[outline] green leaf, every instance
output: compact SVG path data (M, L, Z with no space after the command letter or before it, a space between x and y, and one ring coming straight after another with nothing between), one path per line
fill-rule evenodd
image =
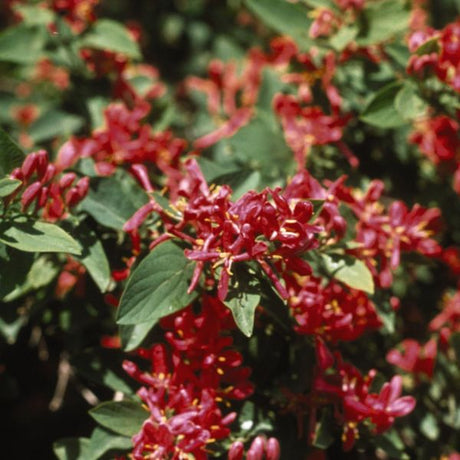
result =
M13 168L20 167L25 157L25 155L18 145L16 144L6 132L0 129L0 175L4 176L12 172Z
M383 324L383 329L382 327L381 332L387 335L391 335L395 333L395 323L396 317L395 312L389 303L390 302L379 302L377 305L377 309L378 315L381 320Z
M0 198L8 196L20 187L22 183L20 180L15 179L11 179L7 177L6 178L0 179Z
M400 114L396 110L394 101L401 88L401 83L393 83L386 86L373 95L373 96L365 108L360 117L361 120L371 125L382 128L392 128L400 126L405 123Z
M91 181L90 190L88 194L79 207L79 209L88 213L101 225L118 230L122 230L124 224L136 211L148 201L147 195L129 174L121 170L117 170L115 174L109 177L104 177L97 179Z
M410 16L410 11L403 0L385 0L383 1L368 2L368 3L362 14L365 26L364 31L357 40L357 43L362 46L367 46L389 40L399 34L403 33L407 30Z
M412 120L425 114L428 106L422 98L418 95L416 87L412 83L406 82L397 94L394 103L397 111L404 120Z
M87 456L84 460L99 460L106 457L104 455L110 452L116 452L132 450L132 443L131 438L123 436L117 435L110 431L99 427L94 429L94 430L89 441L90 441L86 451ZM110 458L114 458L112 455Z
M3 304L2 306L0 320L0 336L10 345L15 343L20 332L23 327L27 324L29 317L23 310L21 313L18 310L18 305L14 303L10 304Z
M105 402L94 408L88 411L92 418L102 426L124 436L132 436L139 432L144 421L148 418L150 413L145 409L144 409L140 403L128 400L124 400L122 401L115 401Z
M439 37L435 37L426 41L416 49L416 54L420 56L426 54L436 53L439 52Z
M247 165L245 169L253 170L254 172L258 172L263 179L263 185L271 185L270 182L279 179L280 175L286 175L291 164L292 154L285 142L283 134L278 123L273 123L269 116L264 112L259 112L251 121L250 123L239 130L228 142L232 150L235 157L241 162ZM257 188L257 183L253 185L251 183L244 192L252 188ZM241 171L237 174L241 177Z
M313 444L315 447L326 450L334 441L335 439L334 433L330 430L334 425L333 416L329 410L324 410L320 420L317 424L315 430Z
M187 294L188 285L194 270L195 262L188 260L185 256L182 249L173 243L169 241L159 245L144 258L129 279L125 290L122 296L118 312L118 324L135 324L156 321L181 309L192 302L195 296Z
M337 9L337 5L335 4L333 0L304 0L305 3L311 7L316 8L325 8L335 10Z
M241 170L239 173L231 175L230 177L226 176L224 177L228 177L228 184L233 190L232 194L232 198L235 200L239 199L239 198L250 190L259 190L261 187L261 175L259 171ZM222 183L222 178L220 178L215 182Z
M281 81L278 74L272 69L268 68L264 68L262 72L262 80L260 85L256 107L257 108L256 117L257 118L262 114L265 119L269 118L272 121L270 129L276 128L274 129L280 130L278 119L273 112L272 107L273 97L278 93L283 92L289 88L288 84ZM253 119L250 121L254 121L254 117Z
M382 435L375 437L375 445L381 448L390 458L395 459L407 460L410 458L404 451L405 446L404 443L397 432L393 428Z
M374 284L372 275L366 265L360 260L350 256L320 253L322 260L326 269L331 276L352 288L364 291L370 294L374 294Z
M32 266L34 259L33 254L15 250L0 243L0 299L2 299L9 294L14 291L26 282L27 276Z
M456 332L451 335L449 339L450 343L453 348L458 361L460 361L460 333L458 332Z
M157 322L157 318L153 318L155 319L149 321L132 325L120 325L119 329L119 333L121 341L122 347L126 351L130 351L134 350L140 346L146 338Z
M75 256L86 268L101 292L106 292L108 289L111 282L111 272L108 260L101 241L98 239L96 233L93 231L82 222L74 231L74 238L80 243L82 250L81 255Z
M90 442L89 438L64 438L53 443L53 449L55 454L59 460L87 460L87 454Z
M350 26L344 26L340 27L337 33L331 37L329 41L331 45L336 51L340 52L344 50L350 43L354 41L359 31L358 27L355 24Z
M0 223L0 241L7 245L23 251L32 252L60 252L79 255L81 252L81 247L71 236L55 224L44 222L28 220L24 218L17 218L5 220Z
M37 25L49 25L54 19L54 15L52 10L35 5L15 5L14 10L19 13L22 17L22 22L28 26Z
M27 274L24 282L16 286L16 288L10 292L4 297L3 301L10 302L30 292L50 284L56 276L58 272L58 268L46 257L40 257L34 261ZM29 253L21 253L22 256L18 258L18 264L21 259L26 261L24 254L31 254Z
M438 439L440 432L438 421L432 413L427 413L423 418L420 424L420 430L429 440L434 441Z
M87 47L121 53L133 58L140 58L141 55L138 44L133 40L125 27L118 22L107 19L100 19L95 24L91 30L80 42L80 47Z
M28 131L28 133L36 144L59 136L68 136L79 130L83 125L84 121L81 117L57 110L50 110L44 114L31 125Z
M385 47L385 51L398 65L404 69L406 69L407 64L411 54L410 53L406 45L399 43L391 43Z
M246 5L260 20L280 34L290 35L302 49L306 48L312 42L308 34L312 21L307 17L308 10L302 5L298 3L291 3L285 0L245 0Z
M101 96L97 96L91 98L87 100L87 107L91 120L91 126L93 130L100 128L104 125L104 111L109 103L108 99Z
M20 64L34 64L43 53L46 40L46 32L44 28L35 26L31 27L21 22L19 25L11 27L3 31L0 35L0 61L5 61Z
M231 285L227 297L224 302L231 311L236 324L243 334L250 338L253 332L255 312L260 303L260 286L255 274L243 273L242 276L233 276Z

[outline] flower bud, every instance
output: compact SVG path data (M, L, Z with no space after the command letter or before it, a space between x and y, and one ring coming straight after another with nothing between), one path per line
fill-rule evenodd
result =
M323 342L318 336L316 342L316 356L318 365L322 369L327 369L332 366L334 362L334 358L332 354Z
M153 187L151 183L149 178L147 169L145 165L139 164L135 164L131 166L131 172L138 181L143 188L148 192L152 192L153 191Z
M85 176L80 179L79 180L76 185L80 199L81 200L85 197L88 192L89 188L89 177Z
M44 207L48 199L48 187L42 187L39 199L38 200L38 207L40 208Z
M76 177L76 174L72 172L68 173L67 173L62 176L59 181L59 186L61 190L64 190L71 186L74 181Z
M52 164L48 164L46 168L45 174L42 176L41 181L42 183L46 183L52 180L53 178L56 174L56 167Z
M22 181L24 180L24 176L22 171L21 168L15 168L10 174L10 178L13 179L17 179Z
M257 436L253 441L250 448L247 453L246 460L263 460L264 456L266 440L264 436Z
M36 153L32 153L28 155L27 155L23 162L22 166L21 166L20 170L22 173L24 179L27 180L33 173L37 165L37 155Z
M36 167L37 175L38 175L41 180L47 171L47 169L49 162L48 155L46 151L45 150L41 150L36 153Z
M268 439L266 446L266 460L279 460L280 456L280 445L277 439L273 437L272 437Z
M26 188L22 195L21 200L22 207L23 211L27 209L28 206L32 203L34 199L38 197L40 193L42 187L40 182L38 181L32 184Z
M240 441L236 441L232 443L228 452L228 460L242 460L244 451L244 446L242 442Z

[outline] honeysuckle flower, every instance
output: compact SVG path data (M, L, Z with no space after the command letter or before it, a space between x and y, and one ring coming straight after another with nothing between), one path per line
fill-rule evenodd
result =
M65 19L72 29L77 33L82 32L88 25L96 20L96 16L94 10L100 0L48 0L51 9L63 15Z
M69 72L63 67L59 67L54 65L51 60L47 58L43 58L37 62L32 76L33 80L39 84L44 82L48 82L52 84L57 89L62 91L66 89L70 86L70 79Z
M441 312L433 318L429 324L430 331L439 331L442 335L443 340L445 344L448 341L451 334L456 332L460 332L460 291L457 290L454 294L445 296L443 303L443 308Z
M439 228L440 212L436 207L428 209L416 204L410 209L401 201L394 201L387 211L378 200L383 192L383 184L379 181L373 181L364 195L360 196L351 192L346 193L343 188L341 198L348 203L358 218L356 242L361 243L362 247L348 251L366 261L367 266L380 286L387 287L392 283L392 272L399 266L401 252L415 251L426 256L436 257L441 254L441 247L432 237Z
M202 92L207 96L209 113L216 120L217 128L211 132L195 140L194 147L198 149L204 149L218 142L219 140L233 136L238 130L249 122L253 115L261 80L262 69L266 61L265 57L258 49L253 49L248 54L248 59L242 71L238 74L236 63L232 62L224 63L218 60L214 60L209 64L208 79L204 79L192 76L186 79L185 84L186 91L195 91Z
M350 341L355 340L367 332L380 328L382 323L377 314L375 307L364 292L345 288L338 283L333 281L324 286L321 279L311 276L304 278L296 277L288 281L288 291L290 295L288 302L292 316L296 319L295 331L301 334L319 335L328 341L335 342L341 340Z
M337 144L353 165L357 166L357 160L351 152L341 141L343 134L343 130L348 118L336 114L326 115L321 108L317 106L312 106L302 107L299 102L294 96L278 94L274 99L274 110L280 118L283 129L286 142L294 152L295 159L298 165L299 171L304 169L305 165L305 161L312 147L316 145L323 145L333 143Z
M293 268L301 270L305 274L308 269L307 263L300 258L299 254L318 246L315 236L323 227L308 223L313 215L313 206L308 200L290 199L284 196L282 189L266 189L261 192L249 191L233 203L230 198L231 190L228 186L216 187L208 186L195 159L186 160L185 167L187 173L175 188L175 193L178 198L171 208L178 213L173 214L152 201L139 210L125 225L125 229L135 232L142 221L152 212L157 212L163 220L167 234L153 242L154 246L173 236L184 240L193 246L184 250L186 257L197 262L189 289L190 293L197 285L206 263L210 263L213 272L220 268L218 284L218 295L220 300L224 300L228 292L233 263L256 261L271 280L282 297L287 297L287 292L281 281L281 277L275 272Z
M150 104L144 101L134 106L132 110L120 103L111 103L104 112L105 125L93 131L91 137L80 139L73 137L60 148L56 164L59 169L64 169L74 165L79 159L90 157L95 161L95 169L99 174L104 176L113 174L117 166L124 166L154 164L167 175L170 167L177 164L179 156L185 148L185 141L173 137L170 132L153 132L151 126L142 122L150 110Z
M460 152L460 126L457 121L445 115L440 115L433 118L423 119L415 123L415 132L410 136L410 141L417 145L422 153L426 155L435 165L441 162L451 161L459 158Z
M432 338L426 344L422 346L415 339L406 339L401 342L396 349L391 350L386 354L386 359L389 363L394 365L405 371L417 374L423 374L430 378L432 377L437 353L437 344L436 339Z
M23 213L27 211L35 203L34 213L41 211L42 218L51 221L62 219L68 216L70 209L74 207L85 198L89 189L89 178L85 176L77 179L76 173L66 173L62 175L54 163L49 161L48 154L45 150L40 150L26 156L21 167L12 171L9 177L22 181L22 185L13 193L3 198L5 203L10 203L16 196L21 195L20 201Z
M449 24L443 29L439 31L435 31L431 29L420 31L415 31L409 39L409 47L412 52L417 54L412 55L409 61L408 68L408 73L412 73L423 77L425 71L434 73L438 79L448 85L456 92L460 92L460 60L458 56L460 55L460 20L457 20ZM437 39L437 50L428 52L420 55L417 50L429 39Z
M402 388L402 377L397 375L383 385L379 393L373 393L370 389L376 374L376 370L371 370L364 376L353 366L344 362L338 351L333 355L318 337L316 341L317 365L313 385L313 392L330 399L339 411L336 416L343 425L344 429L342 439L345 450L350 450L359 436L359 424L367 420L372 424L372 430L376 433L381 433L387 430L393 425L395 418L404 416L410 413L415 407L415 399L411 396L401 396Z
M146 419L140 432L133 437L133 459L155 458L162 459L166 458L185 459L188 454L193 454L195 459L206 459L207 446L217 440L225 438L231 433L228 427L236 418L236 412L223 414L218 404L234 399L244 399L252 393L254 386L247 380L250 370L241 366L243 357L231 348L232 338L222 333L228 325L234 326L230 311L214 298L205 298L201 313L196 314L189 308L163 319L160 324L166 331L165 337L169 345L157 344L150 348L139 350L139 354L150 361L151 367L149 371L142 371L136 363L129 361L122 363L126 372L143 385L137 393L147 406Z

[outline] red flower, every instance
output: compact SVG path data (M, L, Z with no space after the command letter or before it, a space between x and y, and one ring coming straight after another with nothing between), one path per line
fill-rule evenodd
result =
M224 63L218 60L214 60L210 63L208 71L209 79L204 79L196 77L190 77L185 80L185 89L202 92L207 96L209 113L217 120L218 128L196 140L194 146L199 149L204 149L216 143L221 139L233 136L238 130L249 122L253 114L253 107L256 102L261 80L262 69L266 59L260 51L254 49L249 52L247 62L240 74L238 74L236 64L232 62Z
M224 416L219 406L220 401L228 404L228 399L244 399L252 393L253 387L248 381L249 369L241 367L242 358L239 353L231 349L232 338L223 334L224 329L234 327L230 311L215 299L205 297L202 313L196 314L189 308L162 320L161 325L166 331L165 335L170 347L158 344L149 349L140 349L139 354L151 362L151 372L142 372L134 362L125 361L123 365L126 372L143 384L138 394L147 406L149 411L140 432L133 437L133 459L144 459L146 455L154 459L172 458L178 460L191 453L197 459L206 459L206 449L208 444L227 437L230 433L228 426L237 416L233 411Z
M441 331L444 342L447 342L451 334L456 332L460 332L460 291L458 291L453 295L447 297L444 302L443 309L429 324L429 329L432 331Z
M415 125L416 130L411 136L410 141L418 145L421 151L435 164L446 161L450 161L456 159L460 153L460 138L459 134L460 126L458 122L444 115L439 115L437 117L421 121Z
M10 178L22 180L22 186L9 196L4 198L5 202L9 203L19 194L21 194L21 203L23 212L27 211L35 202L35 208L33 212L37 212L41 209L43 218L50 221L54 221L65 218L68 214L69 210L83 200L87 193L89 188L89 177L82 177L76 182L77 177L75 173L67 173L61 176L55 165L49 161L47 151L42 150L29 154L24 160L22 166L12 171Z
M403 370L416 374L424 374L430 378L432 377L437 353L437 341L433 338L427 342L423 347L416 340L410 339L403 340L398 346L401 350L395 349L389 351L386 357L387 361Z
M358 218L356 242L362 243L362 247L349 251L364 260L377 281L383 287L388 287L392 281L392 272L400 265L400 256L402 251L416 251L424 255L433 257L441 254L441 246L431 237L439 227L440 212L437 208L427 209L415 204L410 211L402 201L396 201L391 204L387 212L378 200L383 192L383 184L378 181L373 181L364 196L358 198L357 194L349 193L342 189L344 193L340 196L348 203ZM379 267L375 262L379 261Z
M130 111L124 104L116 103L109 104L104 113L105 126L95 130L90 138L82 139L72 138L64 144L58 152L57 165L60 169L68 168L74 164L81 158L91 157L95 162L96 171L101 175L112 175L117 166L150 163L154 164L168 176L171 167L177 165L178 158L185 148L185 141L173 137L169 131L154 133L150 125L142 123L143 118L150 112L150 105L145 101L138 104Z
M322 279L310 276L303 279L296 277L290 280L288 284L288 291L290 295L288 302L292 313L297 323L294 329L300 334L307 334L318 335L329 341L336 342L340 340L353 341L368 331L380 328L382 324L378 316L374 305L363 292L352 289L347 289L333 281L322 287Z
M299 102L294 96L278 94L274 99L274 110L280 116L286 142L292 149L300 171L305 168L305 160L310 151L312 146L339 142L342 137L342 129L346 122L345 118L340 117L337 115L327 115L318 107L301 107Z
M359 435L358 427L360 423L366 420L372 423L374 433L381 433L391 427L396 417L405 416L415 408L415 399L410 396L400 397L402 389L402 377L394 376L391 381L384 384L378 394L369 391L377 371L373 370L363 377L357 369L343 361L341 355L337 352L334 357L319 338L316 342L317 364L313 386L313 392L328 398L336 406L342 409L342 415L338 411L336 417L343 422L344 430L343 434L344 450L352 449L355 440Z

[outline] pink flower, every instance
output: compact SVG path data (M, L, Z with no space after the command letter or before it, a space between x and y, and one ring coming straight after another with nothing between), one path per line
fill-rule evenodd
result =
M365 377L353 366L344 362L338 351L334 357L321 340L317 338L316 342L317 356L317 364L313 384L313 393L328 399L337 407L336 418L342 422L344 428L343 435L344 449L349 450L353 447L355 440L359 435L359 424L367 419L373 424L373 432L382 433L392 426L396 418L409 414L415 408L415 399L410 396L401 397L402 387L402 377L394 376L391 381L384 384L378 394L370 391L371 386L376 374L375 370L370 370Z
M386 357L387 361L403 370L416 374L425 374L428 378L432 378L437 352L437 341L433 338L428 341L423 347L416 340L410 339L403 340L398 347L402 350L394 349L389 351Z

